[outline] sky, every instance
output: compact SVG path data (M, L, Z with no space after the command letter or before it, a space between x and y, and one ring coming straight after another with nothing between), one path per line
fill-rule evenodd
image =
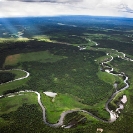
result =
M0 17L15 17L34 16L46 16L65 15L85 15L104 16L111 16L128 17L133 18L133 0L0 0Z

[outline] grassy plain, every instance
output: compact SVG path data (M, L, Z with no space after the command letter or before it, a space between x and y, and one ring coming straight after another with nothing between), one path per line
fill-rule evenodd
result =
M5 114L7 114L11 112L15 111L25 103L30 104L28 105L33 104L39 105L38 104L37 99L37 95L33 93L19 93L21 94L16 94L11 97L8 97L0 99L0 106L1 108L0 115ZM38 106L40 110L41 110L40 106Z
M34 36L31 38L38 40L38 41L51 42L55 42L52 40L50 40L49 36L43 35L37 35L39 36Z
M41 111L41 109L39 105L38 104L37 99L37 95L35 93L31 93L32 92L28 93L21 93L13 95L11 96L13 97L7 97L0 99L0 125L1 128L6 126L10 126L12 123L13 125L18 124L15 121L15 119L7 119L11 116L9 115L9 117L7 117L5 116L9 114L13 115L14 112L19 110L19 108L20 108L25 104L31 106L31 105L35 105L37 106L37 110ZM21 115L20 117L16 118L18 119L22 119ZM23 117L25 117L24 115Z
M12 55L7 56L5 61L4 66L9 65L16 65L17 63L30 62L35 61L44 63L47 62L55 62L62 59L67 58L64 56L65 57L61 56L56 55L58 56L52 54L48 51L41 51L37 52L23 53Z
M44 95L46 94L41 93L41 100L46 109L46 111L47 121L51 123L55 123L59 120L60 116L61 113L68 110L78 109L89 108L87 109L92 108L87 105L83 104L79 102L78 103L78 98L76 98L68 94L57 94L57 95L54 99L47 96Z
M5 94L10 92L14 92L15 89L16 91L21 89L18 88L20 87L24 88L21 86L25 86L27 81L30 79L28 78L29 79L25 79L17 81L16 81L9 83L0 85L0 95Z
M16 79L26 76L26 73L22 71L18 70L10 70L10 72L16 75L15 78Z
M8 43L17 42L26 42L30 40L29 38L0 38L0 45L4 43Z

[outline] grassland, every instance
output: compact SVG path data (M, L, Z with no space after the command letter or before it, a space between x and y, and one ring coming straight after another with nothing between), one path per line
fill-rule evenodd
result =
M0 95L10 93L12 92L21 90L23 88L25 88L23 87L27 84L25 83L30 79L24 79L22 80L16 81L9 83L1 85L0 86ZM22 87L22 88L21 89L21 87Z
M20 42L26 42L30 40L31 39L25 38L0 38L0 45L4 44L2 43L7 43Z
M112 85L113 84L116 82L117 82L121 79L117 76L115 76L110 74L106 72L102 72L100 71L97 73L99 78L108 83ZM122 79L121 80L122 82Z
M34 36L31 38L35 39L39 41L50 42L55 42L52 40L50 40L49 36L44 35L40 35L38 36Z
M12 55L7 56L5 61L4 66L9 65L11 66L12 64L12 66L18 64L16 63L30 62L35 61L44 63L47 62L55 62L62 59L67 58L64 56L65 57L61 56L56 56L52 54L48 51L39 51L39 52L23 53Z
M64 121L64 125L67 126L68 124L68 126L72 124L74 127L75 127L80 126L78 127L83 127L87 124L94 123L92 124L97 123L98 123L98 120L91 116L85 113L81 112L72 112L74 113L67 114L67 115Z
M10 70L11 73L15 74L15 79L16 79L26 76L26 73L22 71L18 70Z
M10 124L15 124L15 121L12 119L7 119L11 116L9 115L9 117L6 117L6 115L11 114L12 114L20 108L25 104L30 106L31 105L36 105L38 110L41 111L41 109L39 105L38 104L37 99L37 95L33 93L21 93L17 94L11 96L13 97L8 97L0 99L0 108L1 106L0 111L0 126L1 128L7 126L12 125ZM18 119L22 119L22 117L18 117Z
M117 87L113 89L116 90L114 89L118 90L125 86L125 82L124 84L123 79L122 77L112 75L106 72L101 72L101 71L97 73L99 78L105 82L110 83L108 84L115 85L113 84L117 83Z
M13 69L12 70L8 70L4 71L1 70L0 72L2 73L6 72L4 73L11 73L15 75L14 78L15 79L16 79L26 76L26 73L22 71Z
M42 93L41 96L41 98L42 102L46 109L46 113L47 121L51 123L55 123L59 120L61 113L68 110L78 109L89 108L87 109L92 108L87 105L83 104L79 102L78 103L78 99L68 94L58 94L54 99L47 96L44 96L46 95Z
M33 93L22 93L18 94L12 96L14 97L8 97L0 99L0 104L1 110L0 115L5 114L7 114L11 112L15 111L25 103L26 104L30 104L28 105L33 104L39 105L38 104L37 99L37 95ZM38 106L39 110L41 110L40 106Z

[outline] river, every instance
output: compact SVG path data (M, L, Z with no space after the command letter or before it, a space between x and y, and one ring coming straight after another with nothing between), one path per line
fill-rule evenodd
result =
M107 69L104 70L109 73L114 75L121 76L125 77L124 82L126 86L115 92L113 94L108 100L105 105L105 108L108 113L109 111L110 116L110 120L106 121L92 114L92 113L85 110L76 109L74 110L70 110L62 112L59 119L57 123L53 124L47 122L46 117L46 112L45 108L41 102L41 98L40 93L36 91L28 90L16 92L17 93L29 92L33 92L33 93L37 94L38 98L38 103L42 109L43 115L43 119L44 123L52 127L60 127L60 126L64 127L64 128L66 127L61 125L63 125L63 121L66 115L73 112L80 111L86 113L87 113L97 119L103 122L110 123L114 122L117 118L117 117L116 113L115 113L108 108L108 106L109 104L118 93L128 88L129 86L128 81L127 83L128 79L128 75L127 77L124 72L122 72L118 74L114 74L113 72L113 68L112 68L108 66ZM15 82L13 81L15 81L24 79L29 77L30 73L24 70L20 69L12 69L8 70L0 70L1 71L8 71L15 70L22 71L26 73L26 76L19 78L5 83ZM111 62L113 60L113 56L112 56L108 53L106 54L112 58L108 60L101 63L101 65L105 67L107 63ZM14 93L9 93L11 94L4 95L6 96L2 95L0 97L2 97L13 96L11 95L15 96ZM125 58L125 54L121 52L123 55L124 56L120 58L127 60L127 58ZM132 61L132 59L128 58L129 61ZM69 127L70 127L72 126L67 126L66 128ZM2 84L0 84L1 85L6 84L4 83Z

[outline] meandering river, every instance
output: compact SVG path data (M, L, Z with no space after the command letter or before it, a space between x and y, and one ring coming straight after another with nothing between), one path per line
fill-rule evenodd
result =
M124 81L125 85L126 86L117 91L113 93L113 94L108 100L105 105L105 108L108 113L109 111L110 116L110 120L106 121L92 114L92 113L85 110L76 109L74 110L70 110L62 112L59 119L57 123L53 124L48 123L46 119L46 111L45 107L41 102L41 97L39 92L30 90L20 91L16 93L31 92L32 92L36 94L37 94L38 98L38 103L42 109L43 115L43 119L44 123L52 127L58 127L63 125L63 121L65 117L68 113L70 113L74 112L79 111L87 113L97 119L103 122L110 123L114 122L117 118L116 114L108 108L108 106L109 104L118 93L128 88L129 86L128 81L127 83L128 79L128 75L127 77L124 72L122 72L118 74L114 74L113 72L113 68L112 68L108 66L107 69L104 70L110 74L117 75L117 76L121 76L125 77ZM20 78L18 78L14 80L12 80L8 82L1 84L0 85L6 84L12 82L19 80L21 80L29 77L30 73L24 70L20 69L11 69L9 70L0 70L1 71L8 71L15 70L22 71L26 73L26 75ZM110 59L101 63L102 66L105 67L107 63L111 62L113 60L113 56L111 56L108 52L107 55L111 57ZM116 50L118 53L122 53L123 55L122 59L129 60L129 61L133 61L132 59L125 57L125 54L121 52L119 52ZM13 96L15 96L14 93L10 94L4 95L6 96L1 95L0 97ZM63 126L65 128L67 128L67 127ZM68 126L69 129L69 127L70 127L72 126ZM119 58L121 57L118 56Z

